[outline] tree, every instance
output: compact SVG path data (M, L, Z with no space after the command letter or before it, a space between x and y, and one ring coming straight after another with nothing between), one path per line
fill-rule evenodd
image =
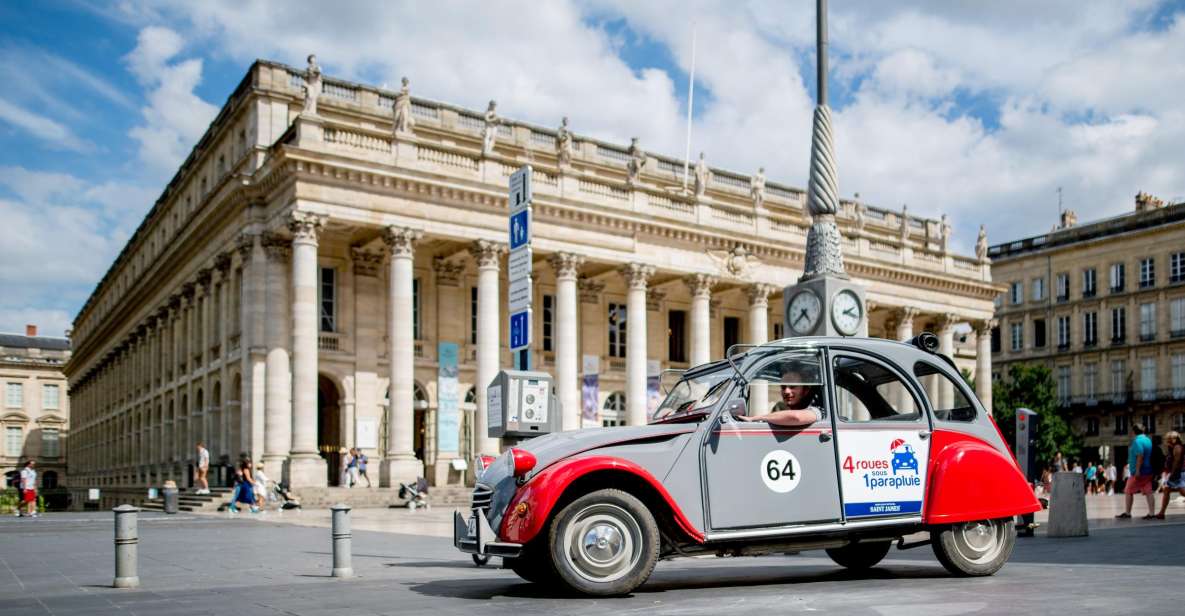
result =
M1055 383L1050 368L1037 364L1015 364L1010 366L1007 381L993 383L993 414L1010 447L1015 448L1015 409L1022 407L1035 411L1039 417L1039 427L1035 444L1035 451L1038 461L1046 465L1052 462L1056 453L1060 451L1065 458L1077 457L1082 445L1081 438L1073 432L1069 409L1058 404Z

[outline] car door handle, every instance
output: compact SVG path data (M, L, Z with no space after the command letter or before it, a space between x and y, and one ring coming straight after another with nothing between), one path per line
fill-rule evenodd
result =
M924 440L928 438L932 432L925 430L917 432L920 439Z
M821 433L820 432L819 437L820 442L829 442L832 438L830 434L828 433Z

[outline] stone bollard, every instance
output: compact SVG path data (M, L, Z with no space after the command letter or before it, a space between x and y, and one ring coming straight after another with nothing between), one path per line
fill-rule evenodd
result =
M138 566L138 535L137 516L139 508L126 504L113 508L115 524L114 532L115 558L115 575L113 583L114 588L137 588L140 584L137 572Z
M1048 527L1047 536L1052 537L1077 537L1089 535L1085 499L1084 478L1082 473L1070 472L1058 472L1054 474L1049 509Z
M333 567L331 575L335 577L346 578L353 577L353 569L351 563L351 550L352 534L350 528L349 514L351 510L350 506L341 503L331 506L332 516Z

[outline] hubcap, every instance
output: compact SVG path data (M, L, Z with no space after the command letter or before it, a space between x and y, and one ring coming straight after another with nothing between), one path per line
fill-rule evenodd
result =
M975 521L961 524L955 527L956 547L961 556L968 561L976 563L984 563L994 560L1003 548L1005 542L1007 529L1006 525L998 521Z
M639 525L632 515L618 506L606 504L595 504L587 507L578 512L566 526L563 537L564 555L573 569L583 577L594 582L609 582L620 578L628 573L639 561L642 549L642 533Z

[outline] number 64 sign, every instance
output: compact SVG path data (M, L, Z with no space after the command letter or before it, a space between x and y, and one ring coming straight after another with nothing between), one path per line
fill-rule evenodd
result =
M780 493L787 493L795 489L801 479L802 470L796 457L788 451L780 450L773 450L766 454L762 460L760 470L762 482L772 491Z

